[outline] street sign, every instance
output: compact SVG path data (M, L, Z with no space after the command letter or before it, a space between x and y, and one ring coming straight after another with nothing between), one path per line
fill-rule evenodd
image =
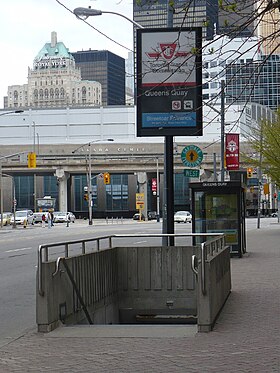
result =
M182 151L181 155L181 159L184 165L188 167L196 167L200 165L203 159L203 153L201 149L195 145L188 145L190 146L186 146Z
M136 209L143 210L145 206L145 197L144 193L136 193Z
M152 192L156 192L157 190L157 179L156 178L152 178Z
M195 178L199 178L200 174L200 170L198 169L185 169L184 172L184 176L189 177Z

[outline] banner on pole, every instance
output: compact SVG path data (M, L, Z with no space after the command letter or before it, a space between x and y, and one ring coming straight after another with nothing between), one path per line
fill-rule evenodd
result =
M227 134L226 135L226 142L225 146L226 150L225 156L226 154L226 168L228 171L233 170L239 170L239 134L233 134L229 133Z

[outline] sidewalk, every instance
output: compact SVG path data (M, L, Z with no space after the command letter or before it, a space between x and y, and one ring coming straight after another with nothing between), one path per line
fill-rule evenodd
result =
M255 373L280 372L280 224L272 223L268 229L252 230L247 233L248 243L248 253L241 259L232 257L232 292L212 332L197 334L195 326L104 326L92 326L63 327L48 334L38 334L34 329L0 349L0 373L19 372L142 372L209 372L222 373L251 372Z

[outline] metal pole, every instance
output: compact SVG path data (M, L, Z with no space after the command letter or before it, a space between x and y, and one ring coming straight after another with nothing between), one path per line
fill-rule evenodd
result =
M13 176L12 180L13 184L13 213L14 219L13 226L11 227L16 228L16 200L15 185L15 181Z
M216 154L214 151L213 155L213 159L214 175L214 180L216 183L217 179L217 165Z
M89 172L88 189L88 199L89 217L89 225L92 225L92 182L91 177L92 179L91 166L91 143L89 143Z
M220 162L221 166L221 181L224 181L225 168L224 165L224 156L225 150L224 152L225 133L225 82L223 79L221 82L221 158Z
M165 136L164 151L164 195L163 214L162 212L163 218L162 233L165 234L174 234L174 195L173 172L173 136ZM169 1L167 0L167 27L173 27L173 8L169 5ZM162 237L162 246L174 246L174 237L166 237Z
M1 206L1 228L3 228L3 183L2 166L2 162L0 162L0 186L1 198L0 196L1 202L0 200Z
M33 153L36 153L36 125L35 121L31 122L33 123ZM34 173L34 182L33 180L34 186L34 212L36 212L36 198L37 192L36 177L36 173Z
M157 175L156 174L157 182L157 192L156 190L157 196L157 220L159 223L160 219L160 193L159 176L159 162L157 157L156 159Z
M261 192L262 180L262 156L263 138L263 127L261 122L260 141L260 153L259 158L258 177L258 204L257 223L257 229L260 229L261 209L261 196L262 190Z

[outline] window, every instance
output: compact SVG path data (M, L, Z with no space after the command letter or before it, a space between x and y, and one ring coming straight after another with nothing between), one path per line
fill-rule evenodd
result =
M111 183L110 185L106 185L106 209L110 211L114 211L118 210L120 211L124 210L128 210L128 175L118 174L114 174L110 176Z

